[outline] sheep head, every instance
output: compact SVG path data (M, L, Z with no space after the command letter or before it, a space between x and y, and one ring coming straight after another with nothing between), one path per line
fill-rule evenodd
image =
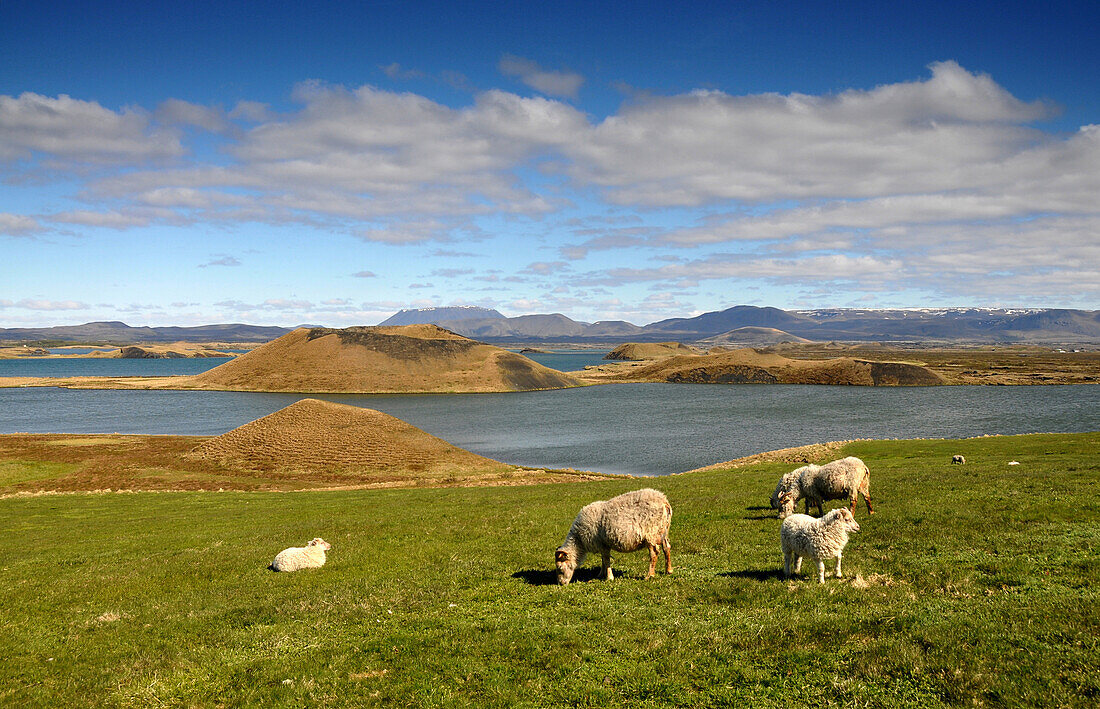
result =
M853 514L848 507L837 508L837 517L849 532L860 532L860 527Z
M796 500L795 493L788 491L780 494L778 498L778 519L784 519L791 515L794 511Z
M331 545L327 542L321 538L315 538L308 542L306 546L317 546L326 551L331 549Z
M555 553L555 560L557 572L557 581L559 585L568 585L570 582L577 565L576 561L564 547L559 547Z

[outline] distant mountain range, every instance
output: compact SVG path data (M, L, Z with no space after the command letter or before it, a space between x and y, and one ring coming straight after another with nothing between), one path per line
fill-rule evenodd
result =
M223 324L189 327L133 327L118 321L88 322L81 325L40 328L0 328L0 341L47 341L116 343L120 344L164 342L267 342L290 332L295 328L238 324Z
M436 324L470 338L496 343L561 342L617 343L630 341L651 342L671 340L754 343L754 333L760 334L759 345L802 338L817 341L888 341L1008 343L1100 343L1100 311L1057 309L1003 309L957 308L900 310L832 309L788 311L775 308L742 305L689 318L674 318L639 326L623 321L578 322L561 314L540 314L506 317L495 310L470 306L403 310L379 324L384 325ZM75 342L267 342L288 332L292 329L234 324L193 327L132 327L120 322L96 322L77 326L0 329L0 341L61 340Z
M1069 343L1100 342L1100 311L1053 309L1002 309L956 308L899 310L837 309L786 311L771 307L737 306L725 310L705 313L696 317L661 320L642 327L622 321L577 322L561 314L503 317L497 311L477 308L447 308L400 312L403 324L434 323L471 338L497 342L558 341L620 342L625 341L650 342L668 340L754 343L767 344L786 340L843 341L1002 342Z

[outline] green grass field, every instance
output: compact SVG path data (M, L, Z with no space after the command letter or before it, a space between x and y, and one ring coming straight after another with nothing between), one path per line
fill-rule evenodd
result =
M936 441L859 442L843 450L869 463L876 515L856 510L862 529L845 550L845 577L783 582L777 520L766 505L776 479L793 466L776 464L659 478L513 487L281 493L119 493L0 498L0 706L685 706L1097 706L1100 693L1100 433ZM594 580L593 558L570 587L553 585L553 553L582 504L648 485L664 490L673 503L673 574L642 582L646 553L616 556L617 581ZM276 552L320 535L334 545L325 568L282 575L265 570ZM48 469L8 464L5 478L28 479L48 474ZM953 453L965 454L968 465L951 466Z

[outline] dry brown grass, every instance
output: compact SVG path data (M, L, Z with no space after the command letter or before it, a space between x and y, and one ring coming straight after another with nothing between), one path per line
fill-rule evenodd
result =
M251 470L319 473L390 470L392 474L411 472L433 475L455 470L463 470L469 473L496 472L507 466L457 447L390 415L374 410L313 399L303 399L287 407L204 442L195 448L191 455Z
M769 347L762 351L801 360L818 360L842 355L872 361L900 361L921 365L937 373L949 384L973 384L1024 385L1100 383L1100 351L1060 352L1049 347L1020 345L959 347L902 347L872 343L858 344L812 343Z
M627 343L619 346L612 350L605 358L609 360L625 360L632 361L653 360L682 355L703 355L703 350L677 342L661 342L659 343Z
M594 381L620 381L729 384L748 383L821 384L840 385L929 385L945 383L942 378L930 370L919 365L900 362L872 361L843 357L821 361L799 360L749 348L700 356L678 356L631 368L607 368L585 372L585 378Z
M822 462L832 458L836 452L852 441L833 441L764 452L702 467L686 472L691 473L696 472L739 468L766 462L780 462L800 465Z
M500 348L480 343L431 325L414 325L401 327L358 327L341 330L323 329L299 329L205 373L190 378L188 388L264 391L377 393L522 391L576 386L580 383L573 378Z

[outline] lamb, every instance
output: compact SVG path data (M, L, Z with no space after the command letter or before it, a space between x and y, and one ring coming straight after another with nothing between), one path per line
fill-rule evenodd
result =
M310 540L305 547L294 547L288 548L278 553L268 568L272 570L288 572L308 568L319 568L325 564L326 560L325 551L331 549L331 545L320 537Z
M952 456L952 464L965 464L966 462L965 458L962 454L957 454Z
M793 514L784 519L780 529L781 543L784 556L784 577L789 580L792 575L800 572L803 557L811 557L816 561L819 583L824 583L825 560L836 558L836 577L842 577L841 563L843 550L849 539L848 532L858 532L860 528L849 508L840 507L831 511L819 519L803 514Z
M799 469L801 473L788 491L779 493L778 515L781 520L793 513L796 502L800 499L806 498L807 514L810 507L816 507L820 515L823 511L822 503L827 500L842 499L850 499L850 511L854 513L859 494L863 494L869 514L874 514L872 502L869 491L870 475L868 467L858 458L852 456L830 462L823 466L809 465Z
M647 546L650 553L650 564L646 579L654 577L658 556L658 549L663 548L665 559L666 573L673 573L669 532L672 516L672 508L666 496L657 490L647 488L622 494L606 501L597 501L584 506L575 518L563 544L557 549L555 555L558 583L565 586L570 582L576 568L583 563L588 553L599 553L602 557L601 574L609 581L614 579L611 564L611 551L632 552Z

